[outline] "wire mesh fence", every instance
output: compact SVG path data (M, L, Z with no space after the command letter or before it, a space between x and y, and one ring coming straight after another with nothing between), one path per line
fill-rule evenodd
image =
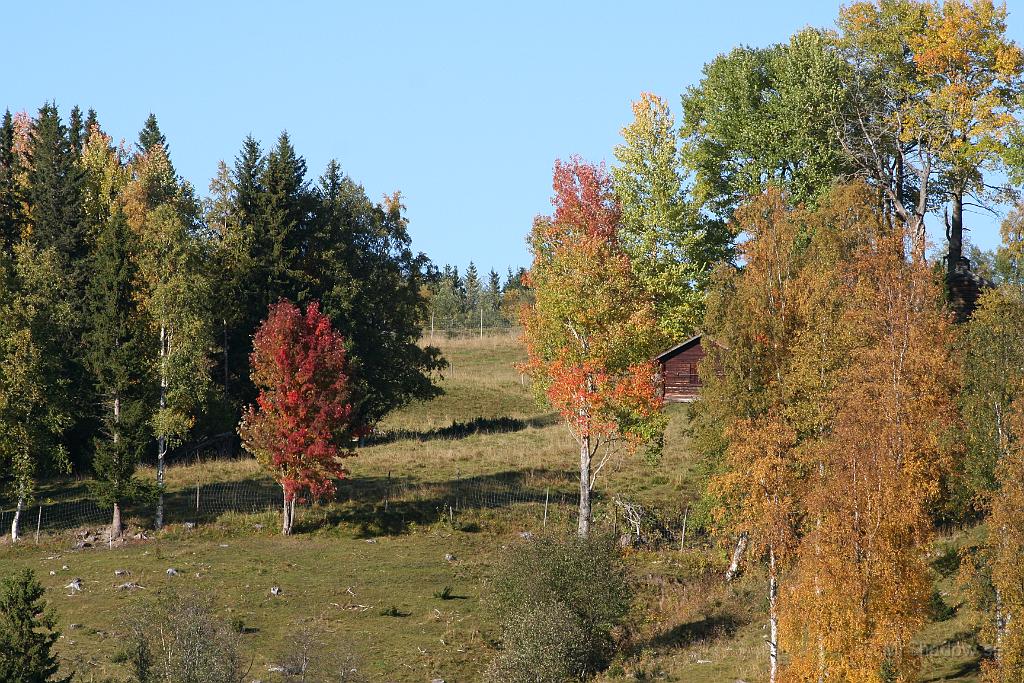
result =
M575 524L575 498L563 487L557 487L529 477L458 477L450 481L421 482L389 477L344 480L340 483L335 502L353 504L381 512L404 515L410 521L427 522L473 510L516 510L521 516L524 504L532 508L527 513L543 524ZM166 524L199 524L209 522L227 513L255 514L277 509L283 504L282 488L270 480L243 480L211 483L198 483L167 492L164 496L164 519ZM87 498L55 502L40 502L22 509L19 520L20 534L24 537L87 527L101 527L110 523L113 510ZM156 505L135 505L125 508L125 516L146 525L152 525ZM16 509L0 510L0 530L9 531L16 514ZM300 501L297 507L297 521L315 505L307 501Z

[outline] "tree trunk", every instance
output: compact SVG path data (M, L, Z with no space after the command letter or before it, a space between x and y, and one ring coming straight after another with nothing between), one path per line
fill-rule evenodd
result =
M774 550L769 548L769 587L768 591L769 613L769 625L770 629L768 647L769 645L770 671L769 683L775 683L777 679L778 663L778 617L777 604L778 588L776 564Z
M20 520L24 507L24 496L19 496L15 513L12 521L11 530L11 534L12 542L16 543L20 538Z
M589 536L591 523L591 462L590 437L581 437L580 448L580 459L579 510L578 533L580 537L585 538Z
M224 344L223 355L224 353L224 389L225 395L228 395L229 385L229 362L228 325L226 319L222 319L223 328Z
M741 562L746 549L749 538L749 533L744 531L738 537L736 546L732 555L730 565L724 577L726 582L730 582L739 575Z
M113 509L112 521L110 527L109 537L111 541L117 538L120 538L123 532L122 516L120 504L115 502Z
M951 198L952 210L947 236L948 240L947 273L953 274L959 269L963 255L963 195L962 191L956 191Z
M167 436L162 434L158 436L158 452L156 477L157 481L158 497L155 521L155 528L158 530L162 528L164 521L164 493L165 471L165 458L167 451ZM160 332L160 387L159 408L162 413L166 407L166 397L168 384L166 362L168 354L169 338L165 325L161 323Z
M112 540L121 536L122 532L122 524L120 504L115 502L113 508L113 513L112 520L109 532L109 539ZM112 438L114 444L118 444L119 438L120 406L120 397L115 395L113 403L114 427Z
M282 534L287 536L291 534L292 528L292 519L294 512L294 505L293 500L290 500L286 489L282 485L283 497L283 509Z

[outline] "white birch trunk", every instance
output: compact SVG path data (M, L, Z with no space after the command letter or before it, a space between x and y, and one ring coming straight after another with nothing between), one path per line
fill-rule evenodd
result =
M12 542L17 543L20 538L20 520L24 507L25 499L24 501L24 496L19 496L11 527L11 534Z
M283 501L283 506L282 511L283 515L282 522L282 535L290 535L292 530L292 517L294 513L294 501L289 499L286 489L282 485Z
M768 591L769 611L769 640L768 644L770 664L770 683L776 683L778 668L778 621L777 600L778 592L777 571L774 550L769 548L769 587Z
M578 535L583 538L588 537L590 532L591 508L591 460L590 441L589 436L580 438L580 475L579 492L580 496L579 507Z
M738 537L736 546L732 555L730 565L724 577L726 582L730 582L740 574L740 565L748 543L749 537L749 533L744 531Z
M122 532L122 523L120 505L115 502L113 507L112 520L109 532L109 539L112 540L121 536ZM120 401L116 395L113 402L114 423L113 438L114 445L119 442Z
M157 530L162 528L164 520L164 501L165 459L167 451L167 436L161 433L158 437L157 479L158 497L155 524ZM165 325L161 323L160 332L160 388L159 407L161 414L166 407L166 395L168 386L166 365L169 348L169 336Z

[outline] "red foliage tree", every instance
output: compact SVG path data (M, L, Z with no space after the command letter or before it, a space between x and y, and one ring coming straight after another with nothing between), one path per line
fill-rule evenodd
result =
M343 337L331 327L330 320L321 313L318 302L309 303L304 313L292 303L284 301L270 306L268 316L255 334L251 365L252 380L260 390L256 405L249 405L238 428L243 444L283 487L283 535L291 534L295 502L307 493L316 500L335 494L335 480L347 475L342 459L353 454L349 444L357 431L353 425Z

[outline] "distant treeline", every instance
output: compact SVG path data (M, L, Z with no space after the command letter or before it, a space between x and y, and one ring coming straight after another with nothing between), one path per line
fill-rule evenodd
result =
M517 324L518 309L531 300L531 294L525 280L526 268L509 269L503 283L501 277L493 268L483 280L474 263L470 262L464 274L460 274L457 266L445 265L442 270L434 271L427 293L429 317L425 322L425 328L437 330L449 330L511 327Z

